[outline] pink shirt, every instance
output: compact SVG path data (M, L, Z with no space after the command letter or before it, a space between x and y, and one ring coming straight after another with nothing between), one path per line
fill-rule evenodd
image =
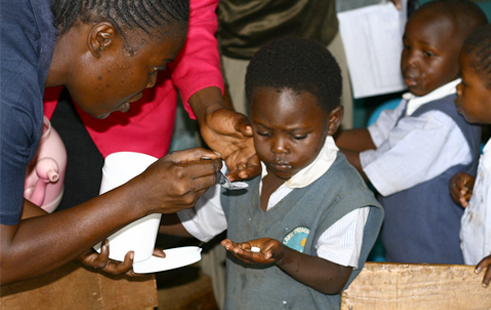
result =
M159 73L157 84L154 88L144 90L142 99L132 104L130 109L127 113L115 112L103 120L96 119L84 112L76 105L77 110L94 142L104 158L113 153L126 151L143 153L159 158L167 153L173 132L177 100L177 92L175 88L179 90L185 108L191 118L196 119L188 101L195 92L208 87L219 87L223 91L224 87L220 67L220 62L215 35L217 28L217 17L215 11L219 0L191 0L189 26L186 43L174 62L168 65L168 69ZM49 119L53 115L62 87L47 88L44 99L45 114Z

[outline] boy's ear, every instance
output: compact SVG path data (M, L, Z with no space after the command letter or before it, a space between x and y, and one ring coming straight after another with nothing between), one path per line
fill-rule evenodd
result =
M334 135L338 129L342 122L344 114L344 107L340 105L339 105L332 110L329 115L328 135Z
M117 31L113 24L108 22L102 22L93 26L89 32L87 44L90 51L94 57L99 58L101 55L101 53L115 43L114 41L116 37Z

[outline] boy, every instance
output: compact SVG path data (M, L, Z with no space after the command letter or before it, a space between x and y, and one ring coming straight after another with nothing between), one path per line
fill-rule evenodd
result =
M360 271L375 240L383 218L383 211L357 172L338 151L332 137L342 120L343 110L340 105L341 85L340 69L331 54L321 45L313 41L295 38L287 38L272 41L259 50L252 59L246 75L246 93L250 105L254 144L263 168L263 175L247 182L249 186L247 190L227 191L218 188L210 189L192 211L178 213L178 224L161 226L161 233L195 237L205 242L227 229L227 238L222 243L234 257L227 258L227 284L225 302L225 309L274 309L278 308L339 309L340 293Z
M448 192L448 182L455 171L464 171L474 175L480 140L480 127L468 123L458 113L454 103L455 87L458 83L458 53L466 37L478 27L486 23L486 16L474 3L464 0L436 1L426 3L410 17L406 26L403 38L404 47L401 59L401 70L409 92L394 111L383 113L370 128L341 132L336 142L351 163L368 179L378 192L386 215L382 230L382 239L386 252L387 260L393 262L463 264L459 241L460 219L463 212L462 208L453 202Z
M462 225L460 233L463 255L465 264L476 265L476 274L486 269L482 286L487 287L491 280L491 221L491 155L490 150L491 144L489 139L483 149L483 153L480 157L476 178L466 173L460 172L453 177L450 184L450 192L455 201L465 208L461 223ZM480 124L491 124L491 25L487 24L471 35L465 42L460 54L459 63L462 81L457 87L458 96L456 102L460 112L468 122ZM468 202L466 196L471 194L471 198Z

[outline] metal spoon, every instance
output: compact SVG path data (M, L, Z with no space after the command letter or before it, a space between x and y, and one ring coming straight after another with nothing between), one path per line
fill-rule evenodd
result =
M248 184L244 182L236 181L237 182L232 182L227 178L225 174L220 171L217 172L218 176L217 181L222 187L231 190L239 190L244 189L248 187ZM211 160L210 158L206 157L201 157L202 160Z

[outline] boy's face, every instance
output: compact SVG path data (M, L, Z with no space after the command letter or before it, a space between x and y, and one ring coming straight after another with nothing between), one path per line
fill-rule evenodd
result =
M459 63L462 81L457 87L457 94L456 103L460 112L469 123L483 123L487 124L491 123L491 90L487 88L482 77L479 75L471 65L469 58L474 56L467 55L463 52L460 52Z
M450 19L444 16L436 16L437 12L426 11L422 11L414 14L409 20L406 26L403 41L404 47L401 58L401 68L405 83L412 94L419 96L423 96L458 77L458 53L461 46L461 41L454 31L455 28Z
M123 42L115 40L107 50L101 52L99 57L88 56L85 65L85 70L77 70L79 76L73 80L67 86L76 103L86 112L97 118L104 119L112 112L119 111L125 112L130 108L130 104L142 98L142 91L155 85L158 71L165 69L166 65L174 59L184 44L185 34L180 37L171 37L159 42L153 42L147 36L147 43L139 47L134 54L130 55Z
M278 178L287 180L312 162L316 157L324 145L326 137L335 133L338 119L331 121L331 116L317 105L317 98L309 92L299 94L287 89L279 90L267 87L259 87L254 90L254 94L251 105L251 119L255 148L260 159L266 166L269 174L273 174ZM342 108L338 107L334 110L341 110L341 120L342 118Z

